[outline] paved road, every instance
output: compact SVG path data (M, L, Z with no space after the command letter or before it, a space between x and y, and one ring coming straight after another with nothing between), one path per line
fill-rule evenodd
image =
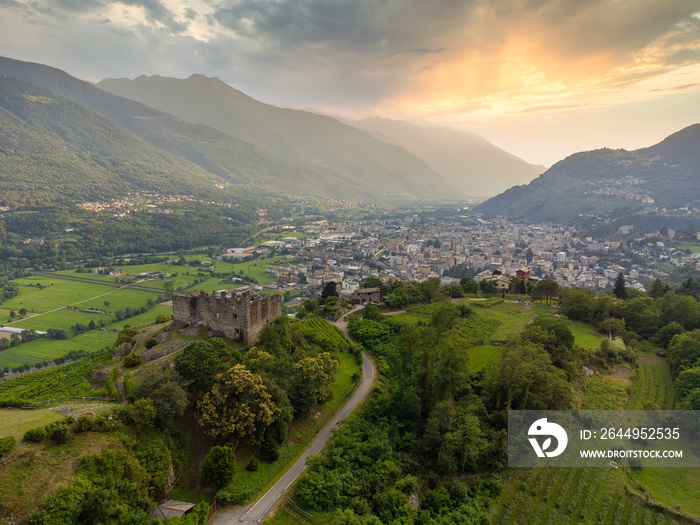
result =
M363 351L363 376L360 384L350 399L324 428L318 434L312 443L302 455L267 493L251 506L243 508L227 508L216 514L211 523L215 525L227 525L242 522L248 522L261 523L279 497L298 477L306 469L306 460L309 455L318 453L325 445L333 429L339 425L341 421L351 413L370 390L375 376L375 367Z

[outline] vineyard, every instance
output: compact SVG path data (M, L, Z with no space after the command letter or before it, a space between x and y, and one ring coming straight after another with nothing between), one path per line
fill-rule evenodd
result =
M501 524L575 524L580 523L606 525L620 524L635 525L656 525L678 523L672 516L638 504L624 488L629 481L624 470L591 468L535 468L518 474L505 482L499 505L494 508L493 522ZM624 405L629 391L628 409L644 409L650 402L657 409L671 409L674 401L673 385L667 362L663 359L648 355L640 355L635 379L628 385L628 381L614 377L586 379L582 409L619 409ZM648 488L653 496L660 497L658 486L670 483L662 476L671 476L677 481L676 493L683 494L684 489L694 486L693 481L684 480L686 473L676 469L643 469L633 475L637 486L641 482ZM673 504L679 507L681 502L673 500ZM684 510L688 499L682 501Z
M73 363L35 372L4 381L0 383L0 404L17 403L35 403L75 397L85 397L106 396L106 390L94 390L90 384L92 370L112 362L110 352L102 352Z
M332 350L347 349L349 344L348 340L340 330L328 322L320 318L314 317L315 318L305 319L297 323L304 334L326 350Z
M648 404L652 404L654 409L667 410L672 409L674 400L674 393L672 380L667 362L663 359L656 357L645 355L640 355L638 365L633 391L628 405L628 409L635 410L643 410Z
M624 482L622 471L591 468L538 468L531 469L517 480L511 480L506 484L512 487L510 492L513 496L495 516L494 522L502 525L541 524L552 525L586 523L605 525L661 525L677 523L673 518L648 507L642 507L635 502L632 497L623 491Z

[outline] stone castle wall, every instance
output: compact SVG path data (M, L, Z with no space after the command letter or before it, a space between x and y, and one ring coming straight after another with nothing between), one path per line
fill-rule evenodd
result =
M263 327L281 315L281 296L277 294L273 295L263 295L248 289L240 292L232 291L207 293L203 292L190 292L173 296L173 321L193 325L204 325L230 338L242 337L248 343L255 341Z

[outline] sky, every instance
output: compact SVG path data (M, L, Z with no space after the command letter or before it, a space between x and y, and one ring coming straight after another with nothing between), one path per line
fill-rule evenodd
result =
M606 147L633 149L652 145L686 126L700 122L700 2L694 0L121 0L0 0L0 55L50 65L85 80L157 74L185 79L194 73L217 77L258 100L279 106L308 109L349 118L378 116L472 131L529 162L548 166L574 152Z

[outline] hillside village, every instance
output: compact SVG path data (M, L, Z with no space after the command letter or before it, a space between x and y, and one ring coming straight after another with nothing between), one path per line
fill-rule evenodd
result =
M601 290L612 288L619 273L623 273L628 287L644 291L649 282L657 278L668 279L668 266L698 266L700 254L689 254L659 240L656 234L634 237L634 227L622 227L620 234L626 234L629 239L624 246L621 241L608 241L579 236L576 228L543 224L528 225L501 219L476 221L468 226L454 220L422 219L416 216L396 219L354 221L331 225L325 220L315 222L302 230L308 237L301 239L290 236L252 246L226 249L220 259L242 261L258 259L274 253L287 253L296 262L277 266L267 266L266 272L277 279L273 282L265 283L264 288L276 290L320 290L327 282L336 281L342 292L349 294L355 291L368 276L375 276L386 282L390 279L423 281L431 277L440 278L443 284L456 284L464 276L473 277L477 282L496 274L533 280L544 278L553 279L563 287L583 287Z

